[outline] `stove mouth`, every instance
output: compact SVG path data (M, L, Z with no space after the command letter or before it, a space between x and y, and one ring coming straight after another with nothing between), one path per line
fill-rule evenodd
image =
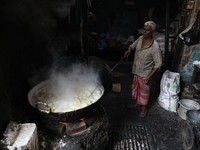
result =
M51 147L52 149L56 149L75 150L75 149L92 150L105 149L109 140L110 124L107 114L104 108L100 105L99 104L96 108L84 117L72 122L60 121L51 120L46 118L44 120L41 118L42 121L40 125L39 139L41 148Z
M86 131L97 122L98 122L98 120L105 112L103 111L101 106L100 106L98 107L97 107L87 115L83 118L81 118L75 121L58 121L52 120L49 118L41 118L41 125L45 131L46 129L52 133L54 133L60 135L67 135L72 136L76 135L81 134Z

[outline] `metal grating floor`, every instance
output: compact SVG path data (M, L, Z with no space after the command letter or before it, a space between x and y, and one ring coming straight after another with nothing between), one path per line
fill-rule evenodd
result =
M150 145L150 137L148 132L147 125L113 125L111 131L111 133L109 145L109 150L151 150Z

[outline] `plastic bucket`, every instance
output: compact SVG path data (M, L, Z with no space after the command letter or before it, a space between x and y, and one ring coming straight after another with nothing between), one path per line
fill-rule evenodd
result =
M186 114L187 116L187 120L189 120L189 122L190 122L195 126L193 127L200 128L200 111L198 110L188 110Z
M180 117L185 120L187 119L187 115L186 114L188 110L199 110L200 108L200 104L193 100L189 99L183 99L179 101L178 104L178 111L177 111Z

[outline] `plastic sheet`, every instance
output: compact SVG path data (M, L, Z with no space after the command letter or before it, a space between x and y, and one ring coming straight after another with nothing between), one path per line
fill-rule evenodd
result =
M184 41L187 46L189 46L194 45L199 43L200 35L200 10L197 15L197 19L196 20L189 30L188 31L184 33L185 32L182 32L182 36Z

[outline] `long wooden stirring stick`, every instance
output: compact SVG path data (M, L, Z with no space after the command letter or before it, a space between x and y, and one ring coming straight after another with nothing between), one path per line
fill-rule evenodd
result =
M115 65L108 73L102 81L104 81L107 77L119 64L120 62L121 64L121 61L126 57L124 57L120 59L120 61L115 64ZM92 95L97 88L98 86L99 88L100 84L99 82L98 84L93 91L92 91L90 96L89 97Z

